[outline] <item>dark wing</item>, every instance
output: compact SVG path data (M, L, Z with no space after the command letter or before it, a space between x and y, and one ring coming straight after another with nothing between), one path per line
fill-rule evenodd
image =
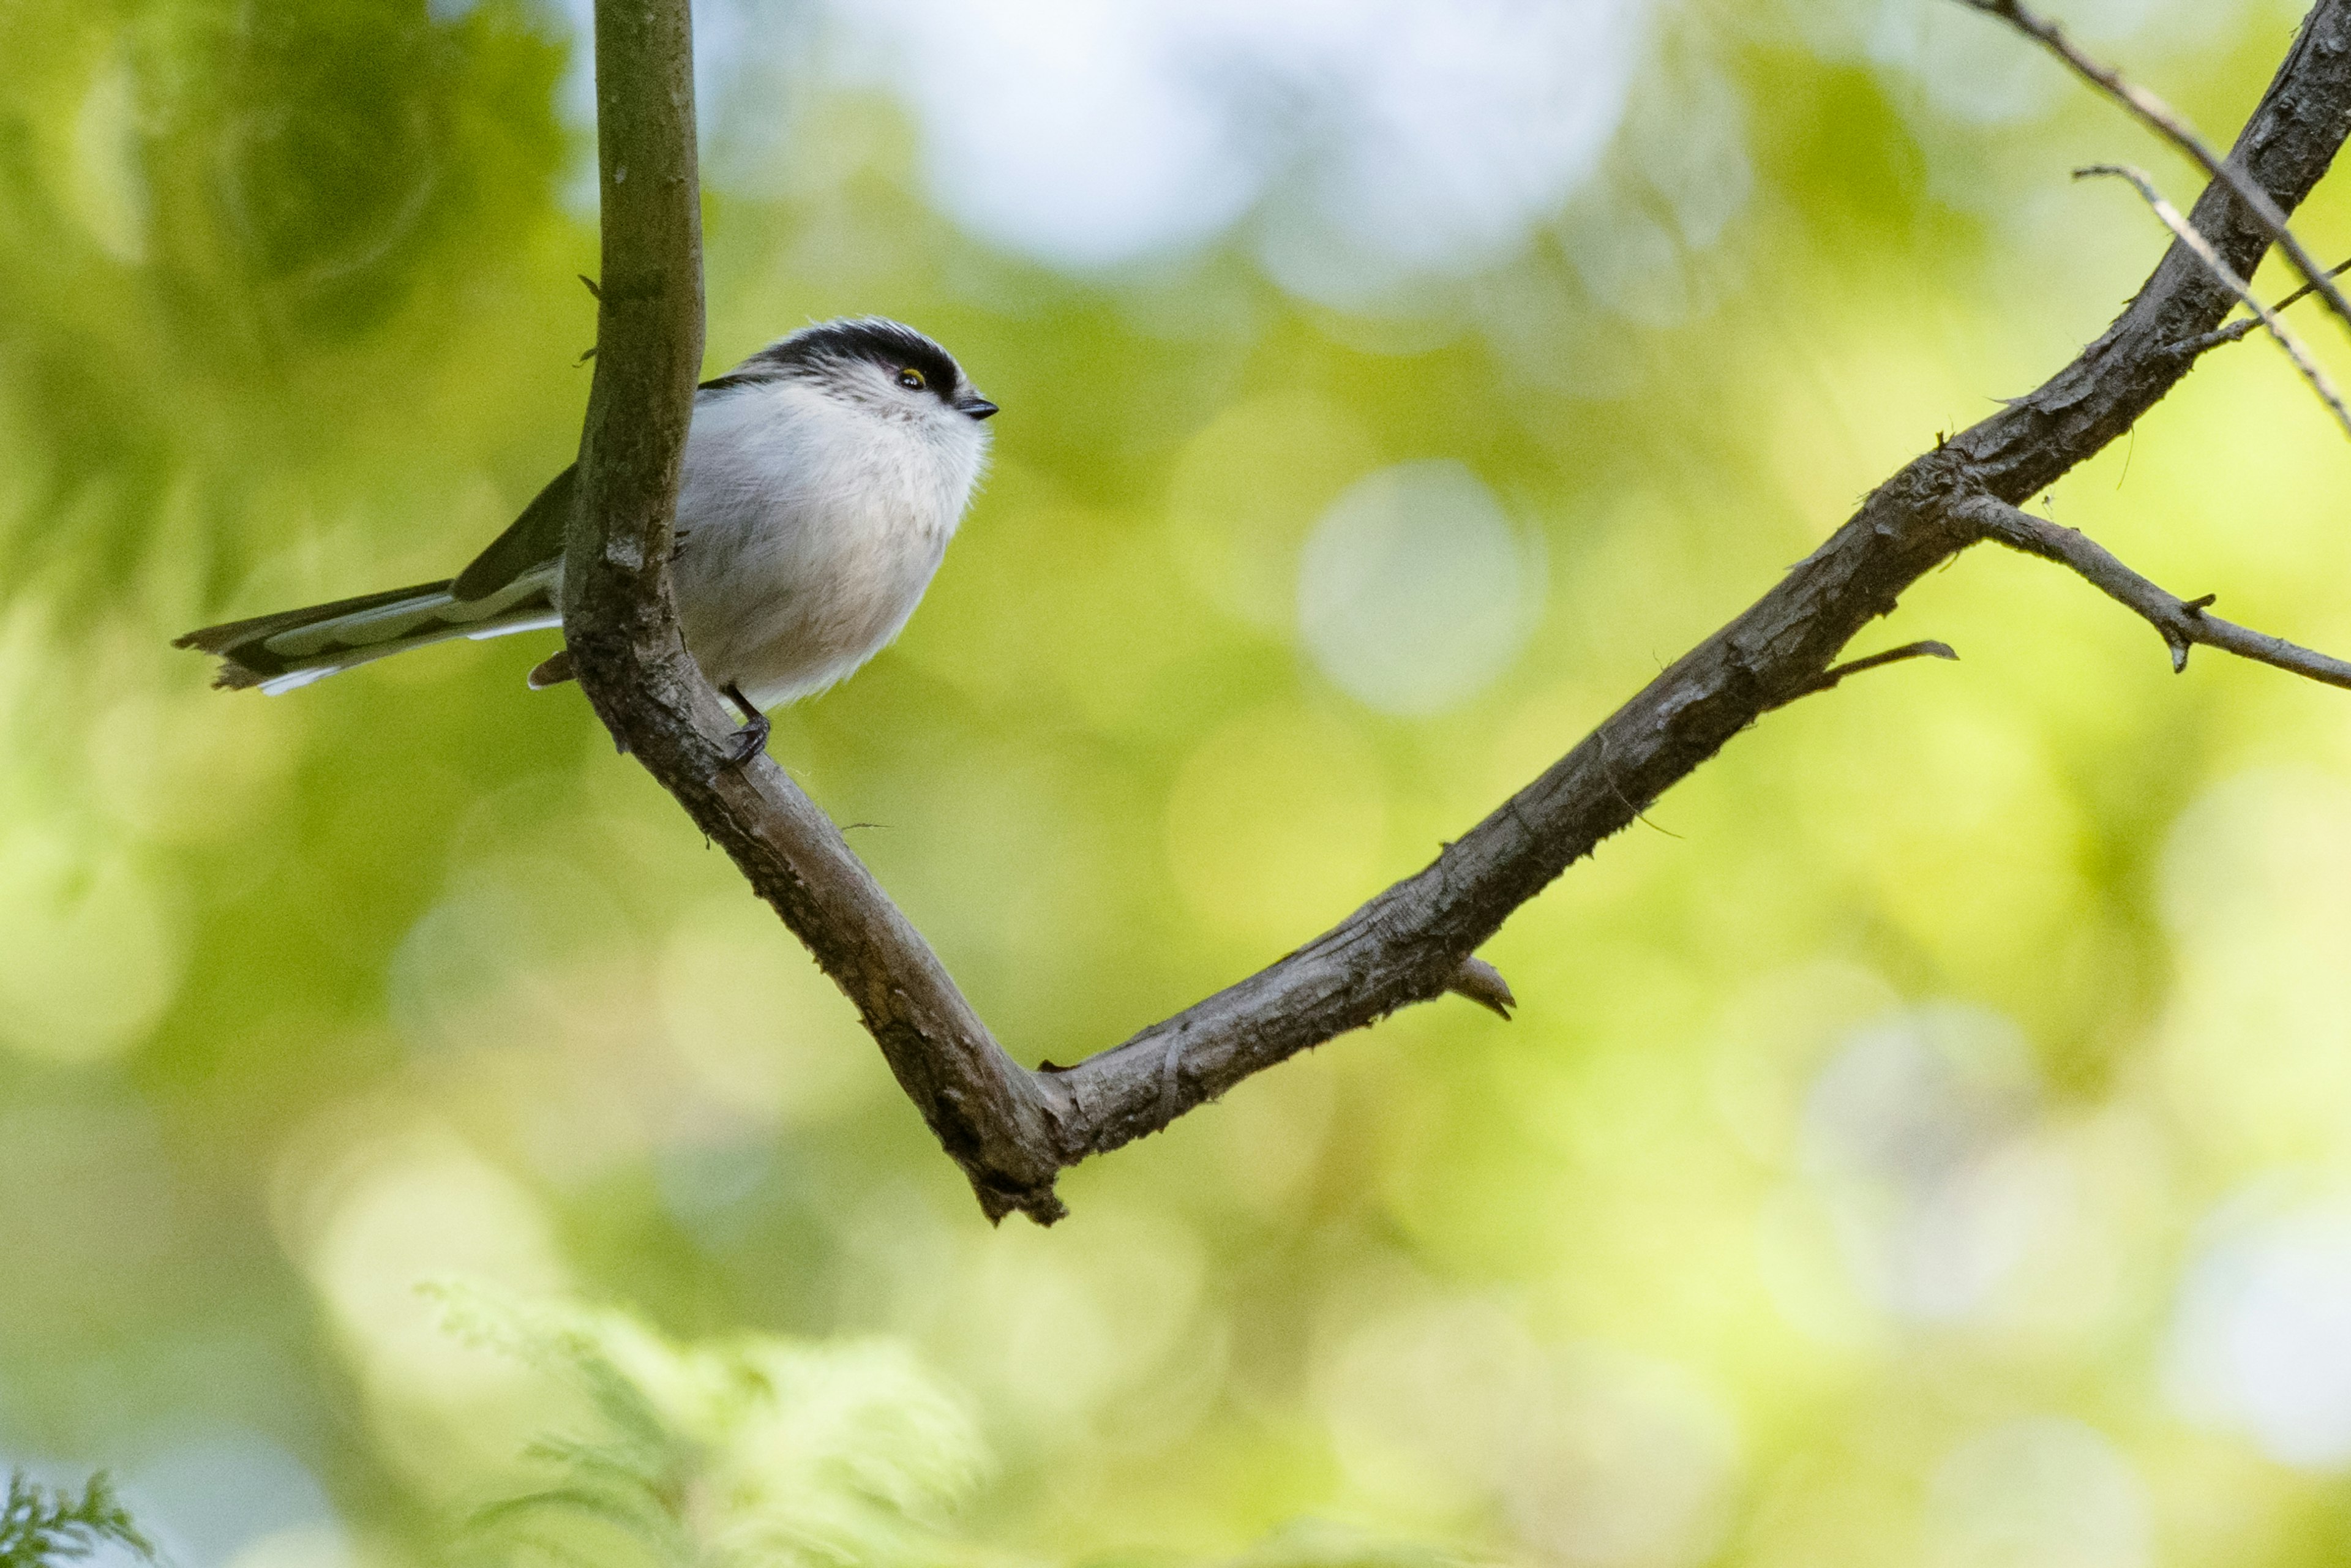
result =
M575 497L576 464L552 479L511 525L451 582L450 591L461 602L479 600L508 585L523 574L562 556Z
M576 463L553 478L514 522L453 580L449 590L461 601L475 601L507 586L521 574L557 559L564 551L576 486ZM772 369L757 371L736 371L699 385L696 402L705 396L774 379Z

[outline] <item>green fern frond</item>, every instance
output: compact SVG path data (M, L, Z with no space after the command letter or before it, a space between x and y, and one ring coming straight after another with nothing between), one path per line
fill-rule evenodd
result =
M91 1477L78 1499L69 1489L43 1487L16 1470L9 1477L5 1507L0 1509L0 1568L45 1568L86 1558L100 1544L110 1542L125 1547L144 1562L156 1563L156 1549L135 1524L103 1472Z
M473 1343L504 1352L585 1396L579 1427L541 1436L525 1455L549 1473L548 1484L476 1511L468 1534L486 1557L505 1565L522 1551L605 1568L641 1561L670 1568L901 1568L973 1560L943 1533L950 1513L982 1480L987 1464L973 1424L899 1346L868 1342L817 1346L752 1335L699 1346L674 1345L625 1313L515 1301L476 1286L434 1286L449 1327Z

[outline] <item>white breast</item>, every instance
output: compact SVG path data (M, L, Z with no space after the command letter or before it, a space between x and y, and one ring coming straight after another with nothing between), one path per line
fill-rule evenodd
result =
M977 424L941 404L938 417L901 418L827 395L798 381L783 381L702 396L690 430L677 514L681 539L673 571L687 646L715 685L738 684L762 709L814 693L847 676L893 639L910 616L936 569L980 474L987 443Z

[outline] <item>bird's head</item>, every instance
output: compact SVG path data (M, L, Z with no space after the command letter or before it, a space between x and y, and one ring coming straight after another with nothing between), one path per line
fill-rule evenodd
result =
M869 317L837 319L805 328L759 351L716 384L788 378L883 417L926 425L941 435L986 440L980 424L998 412L997 405L981 395L946 349L918 330L893 320Z

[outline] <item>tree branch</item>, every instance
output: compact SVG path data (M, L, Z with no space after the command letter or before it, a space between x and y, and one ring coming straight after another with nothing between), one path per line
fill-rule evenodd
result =
M2245 280L2237 275L2161 193L2144 172L2126 165L2100 164L2075 170L2075 179L2103 176L2117 177L2132 184L2161 222L2207 266L2216 278L2231 289L2254 314L2255 322L2263 326L2346 433L2351 436L2351 411L2300 340L2293 335L2274 311L2262 303Z
M690 16L687 0L597 0L595 31L602 254L595 377L581 444L580 498L567 544L564 571L565 635L580 684L605 724L735 862L849 994L935 1133L980 1183L1009 1181L1049 1218L1052 1167L1029 1151L1048 1145L1026 1074L999 1051L922 940L850 852L831 821L764 756L747 768L728 766L735 727L683 644L668 581L674 509L701 358L704 326ZM992 1214L1006 1211L981 1186Z
M1980 528L1984 537L2015 549L2064 565L2149 622L2169 648L2175 673L2185 672L2190 646L2209 646L2335 686L2351 690L2351 664L2206 614L2216 594L2185 601L2137 573L2086 536L1990 497L1977 497L1958 508L1962 519Z
M581 448L580 501L568 540L564 573L565 634L580 686L612 733L726 852L858 1007L891 1066L942 1143L967 1170L992 1218L1019 1206L1047 1222L1058 1214L1047 1097L996 1044L928 948L823 815L769 758L729 766L734 725L684 645L672 601L668 568L675 497L701 356L704 327L690 16L687 0L597 0L595 33L602 251L595 377Z
M582 688L617 737L648 758L677 752L684 737L637 732L641 688L690 713L692 690L678 691L673 666L684 655L667 582L674 513L702 350L704 321L690 17L686 0L597 0L595 24L601 248L601 284L585 279L599 304L596 366L579 461L578 503L567 537L562 591L566 640Z
M860 1010L900 1082L994 1218L1017 1208L1045 1223L1063 1212L1052 1186L1059 1169L1153 1132L1264 1068L1412 1003L1484 984L1472 955L1519 906L1770 709L1822 686L1844 645L1924 573L1987 535L1975 502L2024 500L2117 437L2193 365L2175 346L2217 328L2238 298L2185 243L2176 243L2108 331L2041 388L1907 465L1872 493L1855 516L1749 610L1679 659L1559 761L1415 874L1278 963L1074 1067L1028 1071L1002 1053L925 944L806 797L765 757L728 769L721 748L730 727L677 641L665 600L667 503L690 379L655 345L617 330L614 282L631 277L614 225L638 221L615 197L617 163L684 177L688 202L665 205L669 236L690 235L691 146L662 165L613 131L604 133L607 305L584 468L587 497L570 549L569 636L595 640L594 668L580 671L601 714L782 916ZM2321 0L2239 140L2231 162L2276 214L2297 207L2336 153L2351 118L2351 0ZM2191 224L2229 271L2249 276L2278 228L2222 179L2202 193ZM634 110L608 93L606 12L615 0L599 0L600 113L641 113L665 90L670 127L692 123L682 52L660 83L636 72ZM623 373L663 431L641 474L617 447ZM683 45L684 0L653 0L664 48ZM681 344L699 321L675 277L664 308Z
M2209 180L2223 183L2248 204L2304 279L2303 291L2318 293L2339 321L2351 329L2351 306L2332 281L2337 270L2323 270L2287 225L2285 215L2268 193L2214 152L2164 100L2080 51L2056 25L2027 10L2018 0L1959 0L1963 5L2005 21L2043 46L2082 78L2126 109L2201 168Z

